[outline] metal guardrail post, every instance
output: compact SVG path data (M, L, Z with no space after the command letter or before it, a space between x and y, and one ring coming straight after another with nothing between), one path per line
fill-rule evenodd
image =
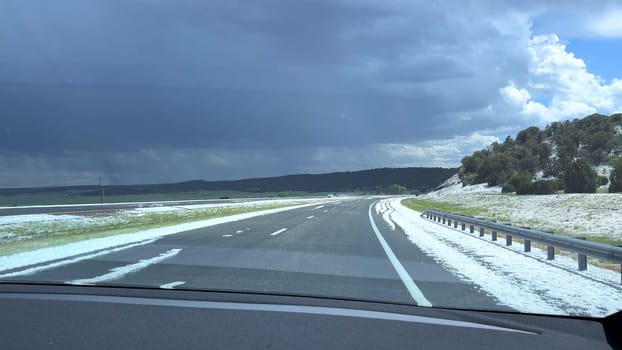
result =
M583 271L587 270L587 256L583 254L578 254L578 267L579 271ZM577 239L586 240L586 237L577 237Z
M461 228L464 232L465 228L465 224L466 223L462 222L461 227Z
M454 220L454 228L457 228L458 227L458 223L457 220Z
M442 219L442 223L443 225L446 224L446 218L443 217Z
M483 237L484 235L484 227L480 227L479 234L480 237Z
M449 218L447 222L448 226L451 226L452 222L451 218L450 220Z
M531 250L531 241L526 239L524 241L524 252L530 252Z
M492 241L497 241L497 231L494 231L493 229L492 234Z
M512 244L512 236L508 234L505 235L506 239L506 246L511 246Z
M547 260L554 260L555 254L555 247L550 245L548 245L547 248Z
M474 225L471 224L469 227L469 229L470 233L474 233Z

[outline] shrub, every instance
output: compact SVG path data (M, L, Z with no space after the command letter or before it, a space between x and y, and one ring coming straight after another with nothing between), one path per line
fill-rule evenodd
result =
M615 193L622 192L622 158L618 158L614 164L614 168L611 173L609 179L610 183L608 191L611 193Z
M570 162L565 169L563 178L565 191L567 193L592 193L596 192L597 183L596 182L597 175L596 173L583 158L579 158Z
M534 182L532 188L532 194L552 194L556 192L560 189L560 182L557 180L537 180L539 181Z

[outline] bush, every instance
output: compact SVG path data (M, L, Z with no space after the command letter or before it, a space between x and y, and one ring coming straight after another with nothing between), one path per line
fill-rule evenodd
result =
M597 174L589 165L585 159L580 158L570 162L566 167L563 178L565 191L567 193L592 193L596 192L597 183L596 182Z
M529 172L521 171L514 174L511 178L509 183L515 190L517 194L529 194L531 191L531 187L533 182L532 180L532 176Z
M608 184L609 183L609 179L605 176L598 176L597 179L597 186L604 186Z
M515 191L517 195L536 194L552 194L561 189L561 184L559 180L539 180L534 182L531 175L527 172L523 171L524 172L519 172L513 175L511 181L503 187L502 192L511 192Z
M611 173L609 179L610 183L608 191L611 193L615 193L622 192L622 158L618 158L614 164L614 168Z
M561 187L559 180L539 180L534 182L532 188L532 194L553 194L562 188Z

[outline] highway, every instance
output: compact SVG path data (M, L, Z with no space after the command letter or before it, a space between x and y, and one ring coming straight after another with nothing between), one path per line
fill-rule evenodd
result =
M11 278L13 280L84 284L118 284L183 289L202 289L226 291L248 291L334 297L404 303L430 304L437 307L503 309L494 298L457 278L412 244L400 228L392 230L374 210L369 210L375 199L358 199L305 207L180 233L164 237L150 243L27 275Z

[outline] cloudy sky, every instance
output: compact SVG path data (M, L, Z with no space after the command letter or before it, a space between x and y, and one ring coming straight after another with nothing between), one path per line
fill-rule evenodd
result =
M108 184L174 181L201 178L211 180L395 166L457 166L463 156L531 125L543 126L550 122L581 117L596 112L607 114L622 111L622 4L618 1L551 1L455 0L425 1L325 0L207 1L171 0L0 0L0 187L82 183L94 183L99 176Z

